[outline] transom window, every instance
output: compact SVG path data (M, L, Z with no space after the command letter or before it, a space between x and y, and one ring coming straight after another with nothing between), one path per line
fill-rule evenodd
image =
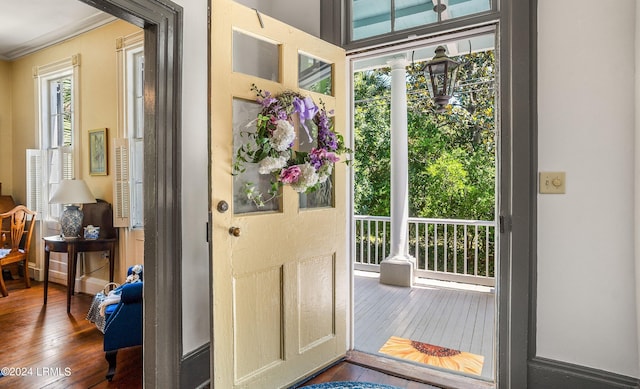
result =
M445 21L492 10L492 0L350 0L351 19L350 40L355 41L385 35L404 30L440 23Z

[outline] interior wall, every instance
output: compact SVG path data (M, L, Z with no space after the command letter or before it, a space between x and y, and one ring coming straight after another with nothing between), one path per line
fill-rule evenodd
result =
M536 348L538 356L585 366L634 377L640 377L636 312L634 268L634 166L634 134L635 0L621 0L602 13L602 2L595 0L538 0L538 171L566 171L566 195L538 194L537 319Z
M209 205L208 142L208 59L207 0L172 0L182 6L184 11L182 93L182 326L183 354L187 354L210 341L210 290L209 286L210 268L209 246L206 237Z
M289 0L276 0L271 2L271 12L273 17L283 22L299 29L317 37L320 37L320 1L312 0L298 0L293 3ZM309 17L313 15L316 17Z
M75 161L80 166L80 178L85 180L95 197L113 203L113 161L108 159L108 175L100 176L89 176L88 130L99 128L108 128L108 154L112 138L116 136L117 114L116 38L128 35L140 29L123 21L116 21L60 43L19 58L11 62L12 115L13 119L12 132L13 194L15 202L26 203L26 164L25 149L39 149L37 92L33 75L34 68L79 54L80 109L79 138L75 140L81 149L80 161ZM80 283L79 290L93 292L102 287L108 279L108 268L98 254L87 254L85 273L91 272L91 286ZM119 264L123 261L117 260L115 267L115 281L120 282L124 281L124 271ZM40 260L36 260L36 266L42 266ZM39 250L35 255L42 255Z
M291 0L272 0L268 1L262 0L236 0L236 2L257 10L272 17L317 37L320 37L320 1L314 0L297 0L292 3ZM309 17L314 14L317 17Z
M108 128L109 146L115 133L117 122L116 39L140 30L136 27L123 21L115 21L92 31L12 61L13 125L14 175L13 179L14 195L17 201L24 202L26 198L26 167L24 150L38 147L37 99L33 74L33 67L45 65L78 54L80 55L80 137L76 141L80 145L82 152L79 163L81 167L80 177L86 181L95 197L112 202L113 161L108 161L108 176L90 176L88 161L88 131L97 128Z
M11 87L11 63L0 60L0 145L2 145L2 151L0 155L0 182L2 185L2 194L7 195L12 195L13 188L12 175L12 140Z
M636 328L638 339L638 354L640 359L640 196L635 195L635 210L634 214L635 218L634 238L635 242L635 270L636 292ZM635 18L636 22L635 27L635 75L635 107L640 101L640 65L640 7L636 6ZM640 109L635 109L635 194L640 193Z

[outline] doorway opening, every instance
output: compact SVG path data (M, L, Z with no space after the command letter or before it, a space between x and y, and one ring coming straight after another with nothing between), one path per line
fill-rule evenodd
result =
M181 246L182 236L181 213L181 164L180 160L182 63L181 59L183 10L179 5L167 0L78 0L144 29L144 56L145 60L144 97L144 178L145 184L143 189L145 228L144 255L145 271L143 316L144 314L143 369L146 373L143 378L144 386L156 388L158 381L172 387L180 386L179 370L182 353L181 320L181 278L175 276L181 274L182 255Z
M459 34L440 37L351 56L355 161L354 166L354 227L352 233L354 268L353 350L370 364L383 360L410 365L412 374L420 380L421 374L444 373L492 385L496 380L498 246L497 218L498 200L498 141L496 32L493 25ZM406 97L409 219L405 220L409 255L415 260L413 288L386 285L379 282L380 263L390 255L391 204L392 160L390 142L395 133L390 125L391 107L390 60L406 60ZM439 45L445 47L448 56L459 63L458 78L452 98L441 112L429 95L429 76L424 66Z

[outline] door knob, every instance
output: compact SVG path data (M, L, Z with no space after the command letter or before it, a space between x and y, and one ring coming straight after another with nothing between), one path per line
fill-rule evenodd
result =
M229 230L229 234L235 237L239 237L241 235L241 231L240 228L236 227L230 227Z

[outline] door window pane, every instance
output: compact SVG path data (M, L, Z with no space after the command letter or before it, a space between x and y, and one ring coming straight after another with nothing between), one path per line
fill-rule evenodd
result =
M311 208L330 207L333 205L333 187L332 183L333 177L333 172L326 181L321 184L317 190L309 193L299 193L299 209ZM298 150L304 152L309 152L318 145L317 139L318 133L318 128L316 124L309 120L305 123L306 127L300 122L298 115L293 115L296 122L298 145Z
M333 68L332 64L321 61L323 60L316 59L302 53L299 53L298 57L299 69L298 80L299 88L327 95L333 95L333 91L332 86L333 78L332 76Z
M233 30L233 56L232 60L233 66L233 71L257 77L268 80L279 82L279 71L280 67L279 60L279 46L275 44L259 39L236 30Z
M264 206L260 207L256 206L255 202L250 199L249 192L258 192L262 194L262 199L266 200L273 196L268 193L271 187L271 180L272 176L269 174L259 174L258 169L258 164L246 162L243 164L245 171L235 175L233 181L233 208L235 214L242 214L254 212L273 211L279 210L279 198L275 198L270 201L265 201ZM233 161L234 167L236 162L235 158L238 150L241 146L251 143L250 133L255 133L256 129L255 120L262 107L261 105L255 102L234 98L233 103Z

